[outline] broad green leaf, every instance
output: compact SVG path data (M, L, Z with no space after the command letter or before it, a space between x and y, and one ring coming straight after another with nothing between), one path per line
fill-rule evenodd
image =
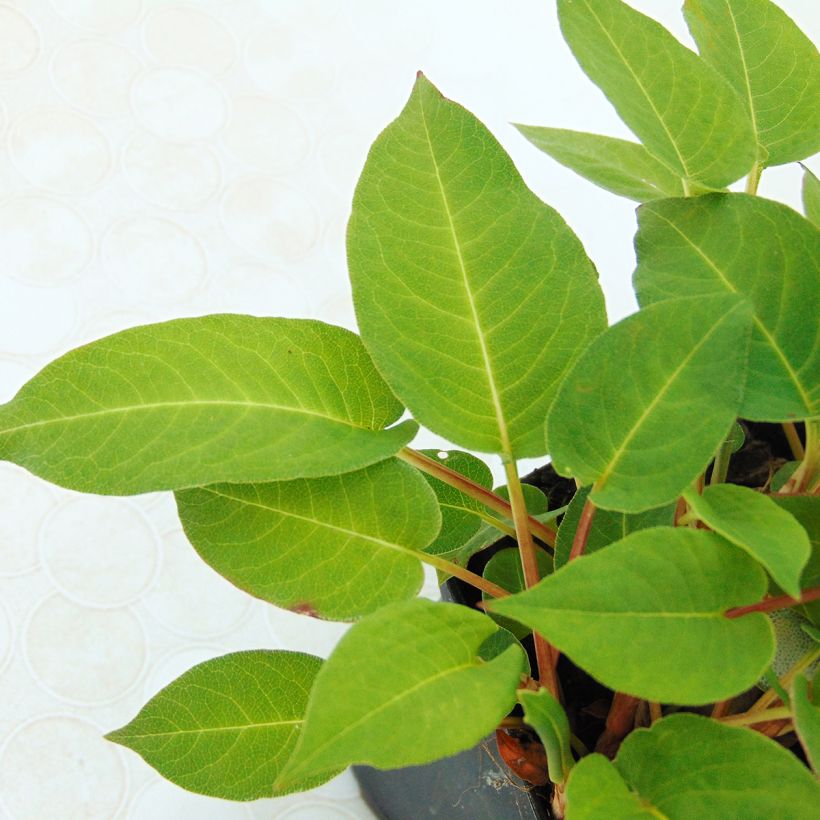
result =
M519 690L518 699L524 709L524 721L535 730L545 748L550 780L554 783L560 784L564 783L574 762L570 747L570 726L564 709L546 688L542 688L536 692L529 690Z
M451 485L426 474L423 474L438 499L441 511L441 528L438 535L424 550L429 553L448 556L461 547L478 531L482 524L482 515L486 515L488 511L486 507L472 497L466 495ZM488 489L492 488L492 474L488 466L474 455L461 451L421 450L423 454L440 462ZM446 457L441 458L440 453L446 453Z
M747 298L753 307L753 323L745 393L738 415L754 420L785 421L816 416L820 411L820 325L816 322L820 309L820 232L801 216L783 204L743 194L716 194L703 197L648 203L639 209L639 229L636 240L638 263L633 279L641 306L672 298L697 295L738 294Z
M794 716L795 728L812 768L816 774L820 774L820 706L809 697L809 684L805 676L799 674L792 683L792 705ZM814 691L814 701L818 700L818 693ZM816 691L817 683L817 677L814 682Z
M322 663L320 659L307 654L277 650L236 652L197 665L157 693L129 724L106 735L107 739L134 750L165 778L190 791L230 800L248 801L315 787L338 772L331 771L290 783L284 790L273 786L293 750L300 732L310 689Z
M548 512L548 506L549 502L547 497L541 489L536 486L522 482L521 488L527 510L529 514L534 516L541 515ZM507 485L504 485L494 488L494 493L508 501L510 497L509 493L509 489Z
M742 100L752 122L761 151L760 160L767 165L778 165L805 158L820 150L820 57L814 45L787 15L770 0L685 0L684 14L702 58L728 80Z
M682 196L684 192L681 178L653 156L640 144L625 140L593 134L562 129L521 125L516 125L517 129L534 145L560 163L599 186L614 193L639 202L657 198Z
M800 579L801 573L811 553L811 547L807 533L795 518L768 497L749 488L728 484L719 484L704 488L702 495L691 490L685 491L684 497L696 515L714 531L746 551L764 567L783 590L793 597L799 597L801 588Z
M348 232L348 259L356 311L363 339L383 376L421 423L462 447L485 452L511 452L517 457L544 455L542 420L566 371L587 343L607 326L603 298L594 268L579 241L559 215L529 191L505 151L485 127L465 109L446 98L421 74L403 112L375 141L356 190Z
M772 629L765 615L759 613L731 619L723 616L727 609L761 600L767 589L765 574L747 554L711 532L681 528L657 527L636 532L603 550L571 562L527 591L487 604L487 610L513 618L539 632L571 660L610 688L643 698L665 702L698 705L730 697L755 684L775 654Z
M810 169L804 166L804 172L802 184L802 200L806 217L816 226L820 228L820 180L814 175Z
M523 591L526 586L520 554L517 548L512 547L498 551L489 561L483 571L483 577L495 583L504 589L512 593ZM493 618L499 625L513 634L516 638L520 639L529 634L532 630L512 620L490 613ZM552 558L545 550L538 549L536 553L540 576L544 578L553 571L553 563ZM487 600L488 596L483 594L483 598Z
M733 453L739 451L745 443L745 434L742 426L735 421L732 426L728 435L725 440L729 453Z
M729 727L697 714L672 714L654 723L650 729L640 729L630 734L623 743L614 762L616 767L632 791L664 816L677 820L687 818L736 818L744 820L814 820L820 802L820 785L794 755L775 741L746 728Z
M638 513L623 513L602 509L596 510L588 535L585 548L585 555L593 553L623 538L632 532L656 526L671 526L674 518L675 503ZM555 547L554 559L556 570L566 564L568 560L580 516L590 488L585 487L578 490L572 500L558 530Z
M721 76L656 22L618 0L558 0L559 19L564 36L584 71L603 91L624 121L652 154L678 177L710 187L724 187L746 173L755 161L756 143L750 119L738 95Z
M820 586L820 497L807 495L773 495L769 497L794 517L807 532L811 545L811 554L801 576L801 588L806 589ZM820 625L820 599L794 608L816 625Z
M131 494L227 481L261 481L343 473L392 456L413 437L417 425L409 421L387 430L380 429L397 420L403 410L373 366L359 339L352 332L316 321L215 315L132 328L76 349L48 365L0 409L0 459L14 462L51 482L77 490L107 494Z
M610 327L586 349L562 385L547 421L547 442L555 467L561 474L572 475L583 484L596 483L589 498L599 507L627 512L640 512L672 502L707 465L735 419L743 387L743 376L750 321L749 305L736 296L712 296L702 298L671 300L652 305Z
M187 536L203 560L238 587L259 598L285 608L323 618L339 620L355 619L388 603L416 596L424 580L419 554L437 534L441 520L435 496L418 471L394 458L364 469L338 476L254 484L220 484L176 492L177 506Z
M603 755L595 753L587 756L578 761L571 771L566 790L566 820L645 820L650 817L659 820L668 820L667 816L642 801L638 795L631 791L611 761Z
M490 733L515 703L515 692L525 667L525 654L515 643L488 661L482 657L482 645L499 630L490 618L467 607L418 599L384 608L357 623L343 638L318 675L307 708L303 733L279 783L284 785L358 762L383 769L426 763L472 747Z

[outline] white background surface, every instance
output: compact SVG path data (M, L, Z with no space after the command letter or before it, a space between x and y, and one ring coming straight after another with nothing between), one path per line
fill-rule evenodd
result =
M342 239L354 184L372 139L402 109L417 69L486 122L512 154L531 187L568 219L598 266L613 321L635 309L629 287L635 207L579 179L528 145L507 122L551 125L630 136L599 92L584 78L561 40L550 0L415 2L268 0L203 0L190 4L152 0L23 0L0 4L0 401L5 401L47 361L85 341L144 322L223 311L316 318L353 327ZM328 820L370 817L349 774L308 795L244 805L205 800L166 784L135 755L103 741L100 733L127 722L151 694L195 663L231 650L260 647L300 649L325 655L343 629L273 609L246 596L201 564L183 539L168 495L120 499L82 496L52 487L7 464L0 464L0 820L229 820L233 818ZM800 169L788 167L765 173L761 193L796 204ZM820 12L816 0L782 0L781 5L817 40ZM632 0L686 38L676 1Z

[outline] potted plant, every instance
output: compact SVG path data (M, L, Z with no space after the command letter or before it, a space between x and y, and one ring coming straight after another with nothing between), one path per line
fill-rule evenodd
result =
M356 191L348 231L349 268L361 336L317 321L218 315L132 328L75 350L48 365L0 409L0 456L64 487L108 495L172 489L188 539L207 564L256 597L315 618L356 621L328 660L285 651L238 652L200 664L158 693L131 722L108 735L187 790L247 801L312 788L354 763L389 770L425 764L470 750L496 731L500 753L518 775L547 786L554 817L812 817L820 794L814 775L820 756L820 708L812 685L820 593L820 349L817 344L820 183L805 173L806 217L754 194L765 167L804 159L820 145L819 71L817 50L770 0L687 0L685 10L700 56L620 0L557 0L562 32L585 72L601 87L640 143L532 126L521 129L537 146L598 184L639 201L635 286L641 310L608 328L596 270L561 216L530 193L508 156L482 124L420 74L405 109L374 143ZM724 481L743 433L737 418L783 427L793 462L755 489ZM562 519L518 478L517 459L545 456L579 488ZM409 447L420 423L466 450L500 455L508 482L504 492L492 492L489 469L467 451L421 452ZM424 564L477 590L471 605L417 599ZM769 613L792 612L777 633ZM745 175L746 193L724 190Z

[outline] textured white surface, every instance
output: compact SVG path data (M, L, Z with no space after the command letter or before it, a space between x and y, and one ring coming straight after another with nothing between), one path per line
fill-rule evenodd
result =
M151 0L24 0L0 4L0 401L5 401L46 362L83 342L135 324L218 311L313 317L353 327L344 256L344 228L355 181L373 137L401 108L419 67L447 94L480 115L510 150L532 188L561 212L582 238L600 271L612 319L631 312L633 206L589 185L532 149L507 123L517 121L628 135L598 91L585 80L560 39L551 1L545 0L386 3L375 0L202 0L186 3ZM232 818L347 820L370 817L349 774L307 795L245 805L205 800L165 783L133 754L105 742L100 734L127 721L154 692L197 662L239 648L282 647L326 654L345 628L273 609L242 594L206 567L184 541L168 495L120 499L83 496L53 488L8 464L0 464L0 820L228 820ZM796 204L800 170L793 166L766 173L762 193ZM816 0L783 0L782 5L815 37L820 24ZM633 0L685 37L675 1Z

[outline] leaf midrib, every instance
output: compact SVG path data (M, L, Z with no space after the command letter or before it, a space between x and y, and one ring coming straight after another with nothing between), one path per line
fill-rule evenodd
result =
M738 308L735 307L721 317L708 331L688 353L675 369L638 418L613 454L606 468L594 483L593 490L602 490L609 479L614 473L629 445L638 433L646 420L679 377L680 373L687 367L695 356L714 334L718 327Z
M185 729L177 729L173 731L155 732L135 734L115 732L109 735L112 739L133 740L176 736L194 734L203 734L225 732L241 732L252 729L272 728L282 726L294 726L304 723L304 718L297 719L243 724L245 725L225 726Z
M342 534L348 537L355 537L400 553L410 555L420 560L419 551L409 547L350 529L329 523L323 520L310 517L269 505L259 501L253 501L216 490L212 487L202 487L201 490L237 503L243 504L286 517L292 518Z
M690 172L674 138L647 91L623 54L594 10L585 2L584 4L615 51L629 72L638 88L646 100L661 126L676 154L680 162L686 178L690 178ZM674 173L677 174L677 169L672 168L660 158L655 157Z
M466 265L444 185L442 180L427 121L422 94L419 94L419 104L421 118L430 155L454 247L470 310L471 317L476 333L498 428L502 452L511 455L509 436L505 418L483 330L470 284Z
M742 72L747 96L751 121L756 140L758 133L756 114L749 73L742 39L737 26L737 21L730 4L724 0L724 4L726 8L731 21L734 34L737 41L738 51L742 68Z
M798 392L808 413L814 412L814 406L799 377L792 367L785 354L769 330L758 316L753 304L752 316L753 322L764 337L781 362L795 388ZM656 211L652 211L658 218L662 220L668 225L690 246L715 273L723 284L732 293L747 298L745 294L738 290L726 276L714 260L710 257L669 219Z
M335 417L304 408L276 404L268 402L256 402L232 400L192 400L186 401L155 402L102 409L79 414L61 416L49 419L44 419L0 430L0 437L32 429L58 424L83 421L94 418L161 409L167 409L209 407L234 407L273 410L311 416L361 429L368 429L356 424L349 420Z

